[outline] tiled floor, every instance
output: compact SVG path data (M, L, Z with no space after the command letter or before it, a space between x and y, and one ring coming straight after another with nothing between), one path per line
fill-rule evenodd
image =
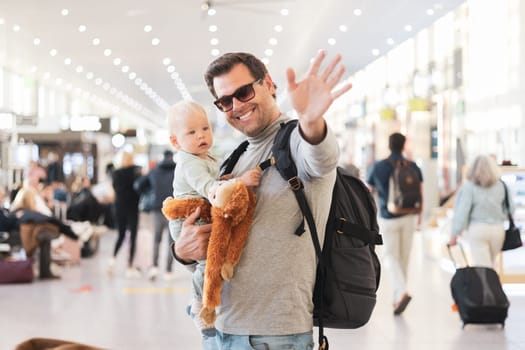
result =
M63 269L61 280L47 281L36 280L32 285L0 285L0 350L13 349L17 343L34 336L67 339L116 350L171 349L200 349L199 335L184 310L189 298L190 274L179 265L175 265L175 279L170 282L161 281L151 282L144 277L137 280L124 279L124 261L127 254L125 250L120 253L117 271L113 279L108 276L105 269L116 234L111 232L103 237L100 251L95 257L83 260L80 266L73 266ZM388 278L384 275L379 293L378 304L370 322L358 330L327 330L331 349L404 350L486 350L501 349L512 350L525 349L525 287L521 285L505 285L511 304L505 329L495 326L468 326L463 330L457 314L451 311L452 302L449 291L450 271L445 271L436 260L424 256L421 239L415 239L410 285L413 300L402 316L393 317L390 302L390 288Z

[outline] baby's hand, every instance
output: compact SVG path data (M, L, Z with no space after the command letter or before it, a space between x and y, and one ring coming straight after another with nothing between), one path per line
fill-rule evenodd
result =
M233 176L230 172L230 174L226 174L221 176L220 179L221 180L229 180L233 178Z
M238 178L241 181L247 186L258 186L260 182L261 170L258 166L257 168L252 169L247 171Z

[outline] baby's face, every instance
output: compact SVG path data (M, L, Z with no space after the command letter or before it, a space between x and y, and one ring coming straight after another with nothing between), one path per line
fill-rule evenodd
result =
M213 143L213 137L212 130L206 115L202 113L194 113L188 115L182 116L176 132L177 141L181 150L203 158L207 158L207 154Z

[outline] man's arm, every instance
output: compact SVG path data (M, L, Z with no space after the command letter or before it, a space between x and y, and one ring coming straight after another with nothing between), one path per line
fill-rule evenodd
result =
M337 89L333 90L340 80L345 70L345 66L339 65L342 56L338 55L328 63L323 72L319 72L320 67L326 55L325 51L321 50L313 60L307 73L306 78L299 82L295 81L295 71L289 67L287 71L288 91L293 107L299 115L299 129L304 139L314 145L320 143L326 135L326 123L323 117L326 112L333 102L336 99L351 88L351 84L347 82Z

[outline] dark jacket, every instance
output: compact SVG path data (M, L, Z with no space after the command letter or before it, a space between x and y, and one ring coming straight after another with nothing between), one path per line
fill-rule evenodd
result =
M152 190L153 196L152 210L160 210L162 207L162 203L164 199L172 195L173 190L172 185L174 176L174 172L176 164L171 158L165 158L153 169L145 176L137 181L137 185L135 188L141 193L145 193Z
M134 190L133 185L136 180L141 176L141 168L137 166L131 166L118 169L113 173L113 179L112 184L115 191L115 205L117 210L134 212L138 213L139 193Z
M16 230L18 227L18 219L13 215L12 215L5 210L4 209L0 209L0 232L11 232L12 230Z

